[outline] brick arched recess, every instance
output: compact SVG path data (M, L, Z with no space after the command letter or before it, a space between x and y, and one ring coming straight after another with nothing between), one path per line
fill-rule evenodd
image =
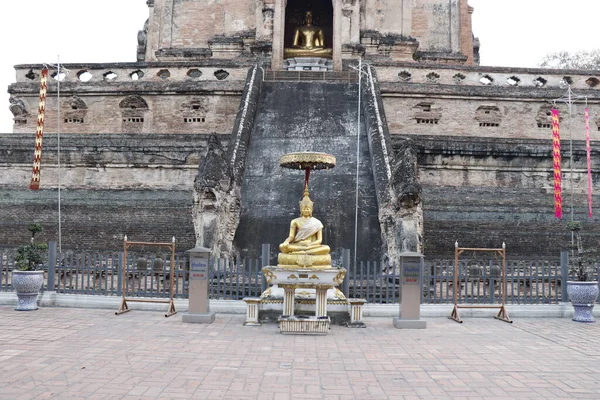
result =
M274 70L278 70L282 69L284 48L285 18L286 14L287 0L275 0L274 14L273 19L273 52L271 68ZM334 71L341 71L342 67L342 58L341 23L342 13L341 6L342 0L331 0L333 8L333 22L332 26L333 30L332 38L333 58L333 63ZM330 0L321 0L325 2Z

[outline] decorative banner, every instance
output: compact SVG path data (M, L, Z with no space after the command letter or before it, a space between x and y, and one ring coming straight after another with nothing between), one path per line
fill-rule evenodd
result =
M561 179L561 163L560 140L560 134L559 111L556 109L552 109L552 122L553 144L553 159L554 181L554 198L555 218L559 219L562 218L562 202Z
M589 110L586 106L585 111L585 126L587 161L587 175L588 197L588 214L591 219L592 217L592 193L593 189L592 187L591 164L591 149L590 142L589 119Z
M34 159L32 175L30 186L30 190L39 190L40 182L41 155L42 151L42 145L44 125L45 112L47 85L48 69L44 69L41 71L40 90L40 96L38 110L38 117L34 151Z

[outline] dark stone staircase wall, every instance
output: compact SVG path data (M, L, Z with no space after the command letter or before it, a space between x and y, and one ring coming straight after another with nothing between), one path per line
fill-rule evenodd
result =
M242 189L242 208L240 222L235 238L235 244L242 256L259 256L261 243L271 243L273 263L278 251L278 246L288 236L290 220L299 216L298 202L302 199L304 172L280 168L279 163L280 156L291 152L314 151L332 154L337 157L337 166L331 170L314 172L311 176L309 185L312 199L315 203L314 216L322 221L325 226L323 233L325 243L331 247L334 260L341 260L341 250L345 248L354 249L355 206L358 85L346 83L308 82L265 82L263 87L248 151ZM363 125L360 132L359 210L358 231L358 253L361 259L379 259L381 248L381 232L379 226L375 190L367 139Z

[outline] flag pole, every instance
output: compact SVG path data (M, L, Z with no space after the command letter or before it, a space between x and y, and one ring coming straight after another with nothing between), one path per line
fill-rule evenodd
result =
M61 212L61 171L60 130L61 125L60 124L61 120L60 103L60 56L57 56L57 175L58 197L58 246L59 254L63 253L62 252L62 235Z

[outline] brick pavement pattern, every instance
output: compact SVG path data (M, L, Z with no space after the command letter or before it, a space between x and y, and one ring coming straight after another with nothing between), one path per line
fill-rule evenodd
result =
M180 314L167 318L158 312L134 311L117 317L113 311L66 308L42 308L33 312L19 312L3 305L0 309L0 399L266 399L270 400L303 399L492 399L596 399L600 398L600 324L580 324L567 319L518 319L509 324L491 318L471 318L460 324L444 318L428 319L426 330L396 330L390 318L366 318L367 329L354 329L333 325L327 336L296 336L280 334L276 324L266 324L260 327L243 327L243 315L218 314L215 323L208 325L182 323Z

